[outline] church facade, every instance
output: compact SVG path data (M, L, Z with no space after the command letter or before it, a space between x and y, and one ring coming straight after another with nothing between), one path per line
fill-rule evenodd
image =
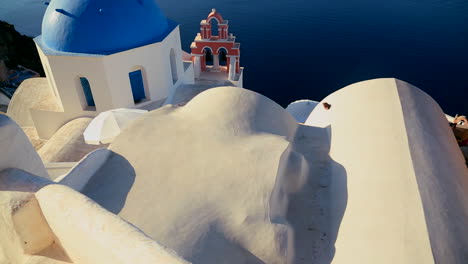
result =
M153 103L161 104L176 87L183 83L194 83L193 67L191 61L183 62L179 26L176 22L167 19L154 1L89 1L85 0L75 1L55 0L50 2L43 20L42 33L35 41L49 84L63 112L32 111L33 120L40 136L48 139L56 128L69 120L82 116L94 116L101 112L117 108L140 108Z

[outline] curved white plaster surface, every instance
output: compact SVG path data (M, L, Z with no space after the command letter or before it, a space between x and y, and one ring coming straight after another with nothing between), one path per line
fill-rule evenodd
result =
M127 263L184 264L188 263L179 257L172 251L160 245L148 237L141 231L104 209L88 198L63 185L49 185L38 191L35 196L51 229L59 240L61 245L65 250L73 263Z
M0 171L0 246L3 256L0 253L0 263L37 263L34 261L44 260L44 257L26 255L25 252L31 253L49 246L51 242L51 235L46 225L44 229L44 221L34 208L35 207L23 210L30 200L34 198L34 193L45 186L54 183L51 181L31 174L22 170L16 169L8 169Z
M281 107L267 98L251 91L233 87L222 87L203 92L183 107L167 106L143 116L120 134L108 149L116 153L90 181L82 192L97 202L135 225L160 243L173 249L187 260L196 263L286 263L293 255L291 232L284 215L284 205L275 202L274 193L280 162L298 126L296 121ZM284 170L294 170L293 175L283 176L299 183L287 187L285 192L293 190L301 184L302 177L295 174L307 170L301 155L291 153L294 164ZM134 176L119 175L116 166L126 162L134 171ZM127 184L127 192L117 194L111 191ZM274 219L270 219L270 211L279 212Z
M4 114L0 114L0 171L9 168L17 168L45 178L49 178L44 165L41 159L22 130L11 118Z
M86 144L90 144L94 145L105 144L111 143L118 134L127 126L133 121L142 115L148 112L147 110L136 109L122 108L118 108L102 112L94 118L92 120L83 132L83 136Z
M59 111L61 109L53 92L49 85L47 78L29 78L22 82L11 99L7 112L8 115L12 118L22 127L34 126L30 111L31 108L35 108L53 111Z
M291 103L286 107L286 111L292 115L299 123L304 123L307 119L310 114L317 105L320 102L309 100L304 100L299 100Z
M468 177L444 116L438 105L416 88L403 82L392 79L377 79L354 84L337 91L322 101L332 104L331 110L316 107L307 120L306 125L328 128L330 143L330 155L335 163L331 166L330 189L330 198L331 205L329 209L332 225L339 226L333 263L462 263L463 256L467 256L467 238L456 234L467 233L467 221L468 203L467 199ZM340 172L335 164L340 164L346 169Z
M107 145L90 145L86 144L83 136L83 132L91 121L92 119L88 117L82 117L71 120L59 128L55 133L38 151L39 154L44 163L57 162L76 162L80 160L89 153L99 148L105 148Z
M107 211L88 198L67 187L17 169L9 169L0 171L0 263L54 264L59 263L148 263L181 264L188 263L176 255L173 251L161 246L136 228L115 215Z
M0 239L0 263L149 263L187 263L167 248L172 249L188 261L198 264L277 263L463 263L467 259L468 185L468 171L442 111L430 97L411 85L394 79L377 79L354 84L334 93L323 100L333 106L329 110L319 107L314 109L304 125L299 125L283 108L257 93L234 87L220 87L203 92L183 107L166 106L146 114L126 128L107 149L100 149L83 158L58 184L30 174L40 172L42 164L19 127L7 117L0 115L0 144L11 149L14 157L26 157L27 164L22 160L0 159L5 168L0 167L0 236L8 239Z
M422 199L434 257L436 263L456 263L462 264L468 262L468 212L468 169L451 130L448 125L441 108L429 95L407 83L397 80L396 82L402 106L412 161Z
M78 163L65 175L59 179L59 183L67 186L77 191L81 192L88 182L92 178L108 159L112 153L112 152L106 149L99 149L90 153L86 156Z

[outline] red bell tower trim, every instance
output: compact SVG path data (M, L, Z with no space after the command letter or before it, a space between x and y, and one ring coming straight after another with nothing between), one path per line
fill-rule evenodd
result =
M191 45L191 50L192 60L194 64L195 74L198 78L201 72L211 71L220 72L225 71L228 73L230 81L234 79L236 74L240 74L240 43L235 42L236 37L232 34L229 34L229 20L224 20L220 13L217 12L216 9L212 9L207 18L201 21L200 26L200 33L198 33L194 41ZM226 66L219 66L219 56L221 50L224 50L226 54ZM206 66L206 59L207 55L206 50L209 50L213 56L213 66ZM218 31L218 35L213 35L213 21L217 21Z

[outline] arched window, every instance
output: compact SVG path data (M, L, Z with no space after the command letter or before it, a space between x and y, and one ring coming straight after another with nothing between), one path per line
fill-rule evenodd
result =
M81 85L86 101L88 107L95 107L95 104L90 84L87 78L83 77L80 77L80 81Z
M133 71L129 73L129 78L133 96L134 102L135 104L139 103L146 98L142 73L141 69L139 70Z
M227 50L224 48L220 48L218 52L219 54L219 64L222 66L227 66Z
M208 65L213 65L213 54L211 49L207 47L205 48L204 48L205 64Z
M177 66L176 61L176 57L174 49L172 48L170 52L170 61L171 69L173 84L175 84L177 82L178 78Z
M217 36L219 35L218 26L218 20L214 18L213 17L210 21L211 27L211 36Z

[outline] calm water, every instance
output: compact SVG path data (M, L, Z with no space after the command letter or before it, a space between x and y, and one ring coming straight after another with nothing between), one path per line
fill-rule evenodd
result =
M202 0L194 1L158 0L166 15L181 24L181 34L183 49L189 52L189 46L199 29L199 23L214 6L230 23L230 30L241 44L241 64L245 67L244 86L269 97L284 106L297 99L308 99L319 100L336 90L355 82L372 78L395 77L416 85L431 95L448 114L463 113L468 114L468 1L464 0L268 0ZM31 35L37 34L40 28L38 24L44 8L35 0L0 0L0 18L15 23L16 27Z

